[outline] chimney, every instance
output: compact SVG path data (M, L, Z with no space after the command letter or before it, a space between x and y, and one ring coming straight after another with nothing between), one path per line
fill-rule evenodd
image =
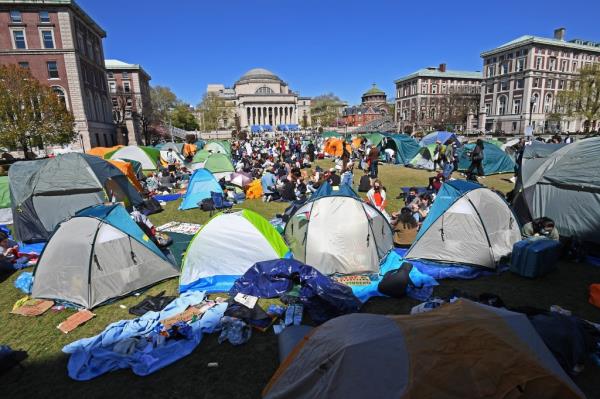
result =
M562 41L566 40L565 39L565 35L566 29L561 27L562 28L555 29L554 32L554 39Z
M439 70L441 72L446 72L446 64L444 63L440 64L439 65L438 71Z

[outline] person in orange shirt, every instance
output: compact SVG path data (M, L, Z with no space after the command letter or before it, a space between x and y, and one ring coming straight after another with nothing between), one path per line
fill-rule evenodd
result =
M368 202L380 211L389 221L391 219L385 210L385 208L387 205L386 195L386 191L379 179L375 179L373 183L372 187L367 193Z

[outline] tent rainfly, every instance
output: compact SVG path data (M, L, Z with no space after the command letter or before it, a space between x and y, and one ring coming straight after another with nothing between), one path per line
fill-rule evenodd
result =
M202 166L209 171L214 175L217 180L219 180L224 177L230 176L235 170L232 163L227 155L220 153L212 153L207 159Z
M394 163L397 164L407 165L418 154L421 147L419 146L418 142L411 137L405 134L391 134L386 136L385 144L383 149L389 148L393 149L395 153L394 158Z
M105 155L105 159L131 159L140 162L144 170L156 170L160 165L160 151L153 147L137 146L130 145L130 146L120 148L113 152Z
M187 190L179 208L181 210L186 210L199 207L199 203L204 199L211 198L211 192L223 193L223 190L213 175L207 169L197 169L190 178Z
M484 144L484 148L483 171L486 176L495 174L506 173L514 173L516 164L512 158L498 146L486 141ZM458 152L459 161L458 170L464 171L468 169L471 163L469 153L474 150L475 144L467 144L459 149Z

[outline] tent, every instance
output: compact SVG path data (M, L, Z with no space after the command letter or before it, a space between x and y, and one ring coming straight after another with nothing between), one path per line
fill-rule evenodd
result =
M178 151L174 149L172 149L171 153L176 163L178 163L182 165L186 162L183 155ZM161 163L166 164L168 164L167 158L168 154L168 149L166 150L161 149L160 152L160 157Z
M269 222L257 213L246 209L230 213L220 213L214 217L198 231L188 246L183 262L180 283L180 293L191 289L212 292L221 292L229 290L237 278L244 274L252 265L258 262L287 257L289 250L281 236Z
M192 164L203 164L208 158L212 153L204 149L197 151L192 160Z
M137 177L134 167L132 163L124 161L118 160L109 160L107 161L116 167L128 178L130 183L134 186L138 192L143 192L143 188Z
M195 154L198 148L197 147L195 144L185 143L183 146L182 150L180 151L181 153L184 157L185 158L192 156Z
M207 198L211 198L211 192L223 193L223 190L213 175L207 169L196 169L190 178L186 193L179 207L180 210L186 210L199 207L198 203Z
M72 218L58 225L43 251L35 269L32 290L32 297L70 302L89 309L113 299L125 296L133 292L179 274L177 269L137 225L121 205L97 205L80 211Z
M104 158L107 153L111 153L123 147L122 145L117 145L119 146L109 147L96 147L89 149L91 150L86 151L87 154L97 156L103 158Z
M395 154L395 159L393 163L407 165L417 155L421 147L419 146L418 142L411 137L405 134L387 134L383 145L383 149L390 148L394 150Z
M296 210L285 227L284 235L296 259L312 266L324 274L342 273L346 274L366 272L378 272L380 260L393 248L393 231L384 215L369 204L364 202L349 186L332 187L327 183L323 183L319 190L311 196L310 200Z
M341 157L345 148L350 155L352 151L350 145L346 143L343 139L340 139L332 137L332 138L327 139L324 145L324 152L330 155L337 157Z
M419 144L423 147L428 145L435 144L439 140L443 144L447 144L453 142L459 142L457 136L453 133L445 131L437 131L428 134L422 138Z
M152 147L136 146L130 145L132 146L123 147L111 153L106 153L105 158L110 159L131 159L140 162L144 170L156 170L160 165L160 151Z
M12 208L10 195L9 180L8 176L0 176L0 225L7 225L13 223Z
M224 154L228 156L232 155L231 154L231 146L229 142L224 140L214 140L216 141L211 141L207 142L203 148L204 150L208 151L212 151L213 153L217 153Z
M496 193L478 184L460 180L452 180L444 183L440 189L437 196L412 245L405 255L405 259L421 259L453 264L463 264L495 269L501 258L510 255L514 243L521 240L520 228L516 218L507 203Z
M195 142L195 143L197 150L199 150L203 149L206 143L207 142L201 139L200 139Z
M522 216L522 223L543 216L553 219L561 236L570 237L576 237L584 241L600 243L600 173L600 136L581 140L564 146L549 154L535 170L531 171L528 165L530 161L524 160L524 167L517 185L514 205L518 214ZM551 151L547 146L544 150Z
M251 174L249 173L239 172L235 172L231 174L231 175L229 183L233 185L235 185L242 188L246 188L252 181L253 179Z
M408 166L410 166L421 169L434 170L433 154L435 150L436 144L430 144L421 148L414 158L410 161Z
M23 161L14 163L9 171L11 196L16 237L25 242L46 240L58 224L81 209L115 199L129 205L141 205L143 200L138 192L120 170L105 160L95 156L77 153L69 153L52 158L32 161Z
M343 138L344 136L343 134L333 131L326 131L321 134L321 135L323 139L334 138Z
M526 315L461 299L426 313L392 316L358 313L337 317L312 330L296 344L262 392L264 399L291 399L318 398L341 399L376 398L521 398L572 399L585 397L554 357Z
M232 163L227 155L220 153L215 153L210 155L204 163L203 167L209 171L214 175L217 180L219 180L223 177L228 176L235 171Z
M504 173L514 173L516 164L512 158L504 151L499 147L486 141L484 144L484 152L483 167L484 175L488 176L488 175ZM458 170L463 171L467 170L471 163L469 153L474 150L475 144L467 144L458 150L458 155L459 159Z
M370 133L366 134L362 134L361 137L365 138L368 142L368 145L372 145L378 147L384 139L385 137L386 136L381 133Z
M248 186L246 190L246 199L258 199L262 197L263 193L262 189L261 180L259 179L254 179Z

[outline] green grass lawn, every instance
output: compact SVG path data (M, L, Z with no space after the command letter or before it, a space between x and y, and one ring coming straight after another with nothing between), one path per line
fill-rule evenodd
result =
M227 343L219 345L215 335L206 336L194 353L178 362L147 377L137 377L129 369L111 373L87 382L77 382L67 378L67 356L60 351L63 346L78 339L95 335L112 322L131 317L126 310L144 297L131 297L94 309L95 318L66 336L55 327L70 315L73 311L49 312L37 318L28 318L9 314L14 302L23 296L13 285L18 272L0 282L0 344L7 344L16 349L26 350L30 355L24 364L24 372L16 370L0 378L0 387L4 398L30 397L97 398L143 397L148 398L254 398L260 396L260 392L277 368L277 338L270 329L267 333L254 332L249 343L236 348ZM530 280L508 273L468 281L444 280L433 295L446 295L456 288L473 295L487 292L499 294L509 306L531 305L544 308L557 304L574 311L576 315L595 321L600 321L600 310L587 303L587 288L589 284L600 281L600 269L586 264L562 262L557 271L538 279ZM399 209L401 201L395 199L401 186L425 186L431 173L402 167L383 165L380 169L380 177L388 193L390 212ZM208 219L208 214L199 210L177 211L179 201L169 203L163 212L151 217L156 226L171 221L190 222L204 224ZM376 298L366 303L361 311L384 314L406 314L417 302L409 298L398 299ZM589 397L600 397L600 372L590 364L584 373L575 379ZM239 206L253 210L268 218L283 211L287 205L280 203L264 203L260 200L248 200ZM499 175L480 180L484 184L505 192L511 189L510 175ZM155 294L165 289L168 294L177 294L177 281L173 279L150 288L146 293ZM208 362L219 362L219 368L207 368ZM331 168L331 161L319 161L322 167ZM359 174L354 179L358 184Z

